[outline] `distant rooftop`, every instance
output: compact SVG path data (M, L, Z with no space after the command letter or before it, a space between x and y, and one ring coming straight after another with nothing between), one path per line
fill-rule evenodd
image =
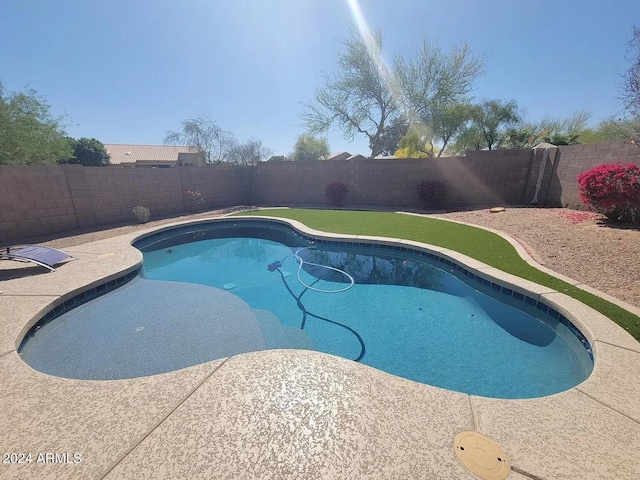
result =
M344 152L334 153L332 154L327 157L326 160L363 160L367 159L367 157L361 154L352 154L346 151L342 151Z
M345 160L352 156L349 152L343 151L344 152L334 153L332 154L327 157L326 160Z
M165 165L163 166L190 165L201 156L193 147L183 146L147 145L115 144L104 144L105 148L110 157L110 161L112 165L128 165L132 166L136 164L146 166Z

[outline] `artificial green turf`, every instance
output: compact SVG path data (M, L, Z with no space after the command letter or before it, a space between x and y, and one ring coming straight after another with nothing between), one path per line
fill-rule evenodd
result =
M616 322L640 341L640 318L633 314L601 298L591 294L536 269L523 261L511 244L501 237L482 229L435 219L388 212L300 209L275 209L238 213L237 215L257 215L294 219L314 229L335 233L378 236L407 239L439 246L457 251L506 272L548 287L572 297L588 305Z

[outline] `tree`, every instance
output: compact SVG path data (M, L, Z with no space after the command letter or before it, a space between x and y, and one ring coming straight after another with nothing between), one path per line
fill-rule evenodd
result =
M110 158L103 144L95 138L81 138L77 140L67 137L73 149L73 157L58 163L79 164L86 166L105 166L110 164Z
M309 134L303 134L298 136L294 146L294 151L290 156L293 161L301 161L325 159L329 156L330 151L328 142L326 138L319 139Z
M591 117L590 113L584 110L576 112L569 117L556 119L552 119L545 117L540 124L540 129L549 133L544 136L544 141L557 145L569 145L582 143L581 136L587 128Z
M563 118L557 118L545 117L540 122L534 123L521 121L515 126L506 129L505 134L505 139L503 146L516 149L527 148L531 148L543 141L557 145L568 145L580 143L586 143L586 139L585 134L591 132L588 128L591 115L586 111L582 110L574 113L571 116Z
M376 32L364 39L359 36L356 30L352 29L350 36L341 41L346 50L338 56L338 71L332 75L324 74L324 85L316 90L313 102L302 102L303 110L301 117L303 124L311 135L324 134L335 124L340 128L345 139L352 140L357 133L367 136L372 157L380 155L384 149L382 139L386 131L391 128L400 112L399 108L387 83L391 76L386 67L382 54L382 34Z
M479 129L474 125L471 126L464 128L459 134L454 142L449 147L449 153L456 155L464 155L467 150L482 150L484 147L484 139Z
M621 119L609 118L602 121L593 129L586 129L580 137L584 143L590 143L618 139L633 139L640 135L640 117L633 119Z
M435 150L432 138L432 134L426 126L421 124L420 124L410 126L407 133L399 142L399 146L394 155L398 158L427 158L434 157Z
M250 139L243 143L236 142L228 149L228 162L234 166L236 175L238 175L242 184L245 203L251 204L254 185L259 174L259 164L272 154L272 150L263 146L261 140L254 139Z
M287 161L290 159L283 155L273 155L267 159L268 162L277 161Z
M626 111L633 117L640 118L640 29L634 26L632 39L628 43L627 58L631 61L631 65L621 76L622 81L620 99L622 101Z
M69 158L72 154L71 147L66 138L63 123L65 117L55 117L51 115L49 105L37 93L34 89L28 88L23 92L7 92L0 82L0 164L27 165L51 165L62 159Z
M460 153L467 150L472 149L478 150L486 148L492 150L500 147L507 139L507 129L516 125L521 121L517 105L515 101L505 102L498 100L490 100L481 103L472 107L471 114L472 124L462 130L453 149Z
M409 120L403 115L395 118L392 123L381 135L379 140L380 144L380 155L385 156L394 155L397 150L398 150L400 141L408 132L410 124Z
M466 127L473 116L473 106L463 103L456 104L447 104L435 106L433 110L433 115L430 126L433 132L433 136L437 141L438 146L434 152L436 157L441 157L450 142L454 140Z
M242 143L234 142L234 144L229 147L227 155L228 162L237 166L254 166L263 161L273 153L271 149L264 147L261 140L255 139L252 138Z
M449 54L444 52L437 41L431 41L425 36L420 46L410 58L397 57L395 61L395 71L401 87L400 91L405 115L414 123L424 124L431 131L439 146L436 156L441 156L450 141L463 130L471 118L472 110L466 97L471 90L474 82L483 72L483 57L474 54L467 44L455 45Z
M165 137L164 142L165 145L185 145L191 147L196 151L203 154L205 165L217 165L228 160L229 150L237 143L233 134L223 129L218 125L208 115L202 115L196 118L186 120L182 122L182 131L169 131Z
M507 128L505 132L505 141L503 146L510 149L524 149L531 148L543 141L543 137L549 134L550 130L540 130L540 125L524 122L514 127Z

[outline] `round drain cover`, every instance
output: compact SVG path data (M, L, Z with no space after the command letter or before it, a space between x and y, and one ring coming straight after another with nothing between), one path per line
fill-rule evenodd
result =
M229 290L233 289L235 286L235 284L233 283L225 283L223 286L224 289Z
M490 438L474 431L467 431L457 434L454 440L454 449L457 457L467 469L477 476L485 480L502 480L506 479L510 472L510 465L503 450Z

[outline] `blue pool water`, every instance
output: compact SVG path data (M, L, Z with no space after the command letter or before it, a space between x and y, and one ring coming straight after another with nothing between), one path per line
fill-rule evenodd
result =
M261 229L243 227L184 234L172 237L169 233L139 244L144 254L143 276L42 326L21 348L21 357L39 371L76 378L124 378L163 372L246 351L270 348L307 348L345 357L411 380L471 394L504 398L527 398L547 395L571 388L586 379L594 366L588 351L567 326L538 309L512 299L494 299L490 288L466 283L459 271L419 254L371 247L315 244L283 228ZM306 262L300 269L296 254Z

